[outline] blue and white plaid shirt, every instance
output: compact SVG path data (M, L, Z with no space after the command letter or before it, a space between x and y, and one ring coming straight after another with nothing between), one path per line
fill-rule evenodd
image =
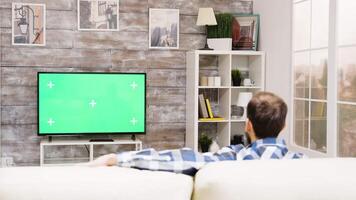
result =
M242 145L233 145L224 147L215 153L203 153L196 152L189 148L185 148L173 150L156 151L153 149L147 149L140 151L134 151L121 153L117 155L118 161L118 166L122 167L126 167L156 171L164 171L187 174L188 175L194 176L198 170L209 162L213 162L231 160L238 160L273 159L294 159L305 158L304 154L289 152L287 148L284 140L275 138L265 138L256 141L247 147L247 148Z

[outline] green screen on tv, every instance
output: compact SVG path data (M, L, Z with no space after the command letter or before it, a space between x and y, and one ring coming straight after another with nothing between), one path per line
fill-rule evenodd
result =
M38 135L45 135L91 134L130 133L145 133L146 80L146 74L104 73L54 73L38 72Z

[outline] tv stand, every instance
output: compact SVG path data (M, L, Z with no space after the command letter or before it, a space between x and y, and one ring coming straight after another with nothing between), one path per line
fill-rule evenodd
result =
M131 138L134 142L136 139L136 135L134 133L131 137Z
M99 138L95 139L90 139L89 142L112 142L115 140L108 138Z
M134 150L137 151L142 150L142 142L139 140L125 140L111 139L111 141L106 141L108 140L102 141L94 140L96 141L86 139L86 140L82 139L74 140L53 140L50 138L41 140L40 145L40 166L56 166L73 165L94 160L94 153L96 145L134 145ZM89 157L81 158L45 158L46 151L46 147L50 146L82 146L86 147L89 146L88 151L89 149ZM114 153L116 152L111 152Z

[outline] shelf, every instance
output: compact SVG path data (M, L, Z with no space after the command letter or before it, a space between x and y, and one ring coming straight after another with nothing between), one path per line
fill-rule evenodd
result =
M259 86L198 86L199 89L230 89L228 88L235 89L261 89L261 87Z
M323 117L311 117L310 120L313 121L313 120L316 121L322 121L327 120L326 117L327 116ZM310 119L306 118L304 119L295 119L295 121L307 121Z
M219 120L205 121L198 120L199 123L220 123L229 122L229 120Z
M88 163L91 160L88 157L84 158L79 157L77 158L45 158L46 162L47 163L43 163L42 166L75 166L75 165Z
M70 165L76 164L79 160L81 164L84 161L88 162L94 160L94 153L95 149L94 146L99 145L123 145L121 144L133 145L135 146L135 150L137 151L142 149L142 142L139 140L120 140L116 139L111 142L90 142L88 139L84 140L69 140L71 139L65 140L58 140L54 139L50 141L45 139L43 139L40 143L40 165L43 166L47 165L48 166ZM80 157L76 158L61 158L63 157L58 158L54 157L50 158L45 158L46 147L61 146L81 146L83 145L87 145L89 156L85 158Z
M86 162L77 162L75 163L69 163L65 164L61 163L57 164L50 163L52 164L47 164L47 163L42 165L42 166L49 167L70 167L83 165L88 163Z
M231 89L261 89L261 87L259 86L231 86Z
M42 146L43 145L50 146L59 146L66 145L70 146L75 145L91 145L89 144L98 145L108 145L113 144L111 145L126 144L137 144L141 142L138 139L137 141L133 140L119 140L115 139L112 141L106 142L108 141L101 142L92 141L94 142L89 141L89 139L85 140L77 139L79 140L61 140L53 139L52 141L44 140L41 141Z
M234 120L230 120L230 122L235 123L233 122L238 123L242 123L246 122L246 119L232 119Z
M200 55L237 55L254 56L260 56L264 55L264 52L258 51L240 50L228 51L210 50L196 50L192 52L194 52Z
M228 89L231 87L227 86L198 86L199 89Z

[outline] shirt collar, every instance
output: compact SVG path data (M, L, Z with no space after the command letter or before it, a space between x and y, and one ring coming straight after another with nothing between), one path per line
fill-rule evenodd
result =
M259 139L254 142L249 146L252 148L256 148L256 149L261 147L268 146L275 146L283 149L287 149L285 140L284 139L280 139L272 137L268 137L268 138Z

